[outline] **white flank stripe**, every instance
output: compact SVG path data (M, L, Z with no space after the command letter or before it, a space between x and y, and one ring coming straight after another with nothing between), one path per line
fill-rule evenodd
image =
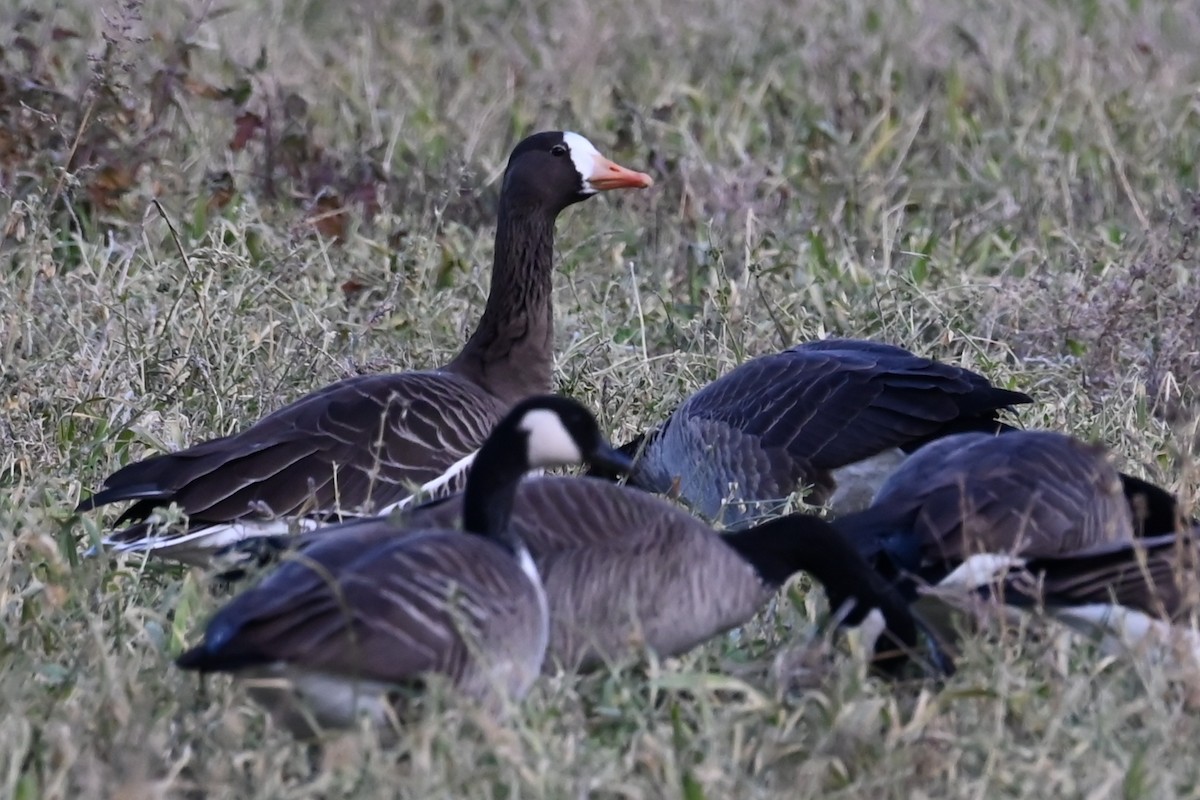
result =
M380 510L380 515L385 516L408 507L413 504L418 497L422 499L435 499L450 492L444 490L461 476L468 472L478 454L478 449L453 464L444 472L436 478L423 484L416 492Z
M280 518L271 520L242 520L191 529L183 532L169 531L130 541L120 541L110 536L101 541L99 551L115 554L148 552L155 556L199 566L209 566L211 553L254 538L264 538L312 531L336 523L308 518ZM383 508L376 516L385 516L413 505L418 499L422 501L434 499L460 491L455 484L468 473L477 455L477 450L457 461L438 477L420 486L417 492ZM527 472L525 478L544 475L544 469L538 468ZM356 515L345 513L343 519L353 519ZM84 555L94 556L93 548Z
M251 539L289 534L295 528L302 533L322 526L320 522L308 519L287 520L277 519L260 521L250 520L207 526L180 533L171 533L163 536L153 535L132 541L122 542L107 538L102 541L102 547L112 554L148 552L158 556L201 566L208 565L211 552Z
M541 585L541 577L535 562L527 548L522 544L516 556L522 570L531 581L537 585Z
M545 653L549 643L550 629L550 620L548 600L540 573L534 560L525 545L521 543L517 558L522 570L530 579L535 589L538 605L539 622L538 641L535 646L538 652L542 653L541 658L545 659Z

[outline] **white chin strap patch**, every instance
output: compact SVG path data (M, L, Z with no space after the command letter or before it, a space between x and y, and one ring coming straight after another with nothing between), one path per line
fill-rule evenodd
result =
M525 413L518 428L528 433L528 458L530 467L547 467L581 463L583 459L580 449L574 438L567 430L558 414L546 409L535 409Z
M598 191L592 187L589 179L595 172L596 160L600 153L591 142L580 134L568 131L563 134L564 142L568 148L573 164L580 177L583 194L593 194Z

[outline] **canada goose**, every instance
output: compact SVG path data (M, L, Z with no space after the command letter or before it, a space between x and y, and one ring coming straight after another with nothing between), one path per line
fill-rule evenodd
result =
M609 162L586 138L571 132L543 132L524 139L511 153L501 188L490 294L478 327L458 355L442 369L354 377L320 389L272 413L242 432L129 464L108 477L100 491L77 505L80 512L115 502L134 501L115 524L136 523L108 537L103 543L118 552L143 550L177 560L204 564L210 552L249 537L287 532L293 524L305 529L340 512L370 513L404 501L418 485L427 493L461 488L463 476L491 427L521 398L550 390L553 328L551 294L555 218L563 209L603 190L651 187L652 178ZM151 523L151 512L174 503L188 516L188 531L157 533Z
M982 611L976 597L1001 583L1016 600L1030 583L1008 582L1009 575L1035 575L1047 569L1035 565L1054 565L1045 600L1061 620L1086 615L1084 594L1071 601L1071 592L1081 592L1087 581L1072 583L1069 576L1092 577L1091 591L1103 590L1099 581L1114 575L1099 568L1112 566L1111 552L1129 559L1136 545L1139 530L1161 534L1175 529L1177 510L1174 498L1157 486L1119 474L1107 449L1050 431L1017 431L998 437L975 433L944 437L918 450L884 484L871 508L836 520L834 524L882 574L895 576L902 594L917 604L915 611L946 642L953 642L956 610ZM1134 516L1149 504L1151 512L1146 518L1167 531L1149 529ZM991 604L991 610L1006 612L1004 605Z
M904 454L935 438L962 431L982 430L994 433L1009 427L997 421L997 411L1032 401L1025 393L996 388L985 378L966 369L921 358L902 348L868 341L831 339L807 343L748 361L691 395L660 425L620 448L638 458L631 484L656 493L674 492L704 517L735 527L778 512L786 499L804 485L813 486L810 503L830 503L837 514L866 507L883 477L900 463Z
M518 482L529 469L591 460L619 470L631 464L606 443L591 413L570 399L548 396L522 400L502 419L480 449L463 495L462 530L428 523L406 530L403 536L381 537L350 552L314 547L302 559L286 562L256 587L238 596L211 619L202 642L177 658L179 667L206 672L231 672L240 678L260 679L252 691L296 736L307 737L321 729L345 727L362 713L381 726L393 713L393 703L404 689L420 688L422 677L440 672L463 694L488 702L523 696L540 670L548 642L547 601L538 571L510 518Z
M834 611L853 601L844 624L857 625L875 609L882 615L889 636L877 640L876 652L885 663L891 650L911 648L917 641L916 624L903 602L836 531L820 518L797 514L772 520L744 531L722 535L686 511L655 496L595 478L530 477L519 486L511 526L529 548L543 578L550 607L551 626L546 668L588 669L637 657L649 649L664 657L682 653L752 618L793 574L805 570L823 585ZM301 547L302 558L319 549L323 559L349 559L373 542L403 535L395 520L381 518L318 530L291 542ZM458 495L404 511L399 517L405 525L452 527L471 500Z
M855 542L864 555L882 560L933 585L972 556L983 554L1030 557L1057 556L1135 539L1138 530L1133 509L1145 504L1148 490L1153 490L1153 502L1170 501L1170 510L1155 510L1152 519L1175 518L1174 499L1163 490L1143 481L1124 481L1105 447L1084 443L1068 435L1049 431L1015 431L999 437L978 433L956 434L924 445L885 481L870 509L838 519L834 524Z

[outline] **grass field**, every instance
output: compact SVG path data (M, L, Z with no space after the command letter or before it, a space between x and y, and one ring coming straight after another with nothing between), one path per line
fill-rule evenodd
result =
M881 684L844 648L827 654L812 640L821 607L800 582L748 628L681 659L615 674L549 679L503 724L452 701L434 702L391 748L364 732L330 746L319 760L276 728L227 681L180 674L170 660L227 594L203 573L133 560L79 559L106 519L70 513L81 494L131 458L233 431L304 392L357 372L438 365L459 347L485 301L498 175L511 145L533 129L574 128L619 162L655 175L654 190L591 200L560 219L556 289L559 388L592 405L618 440L664 414L679 398L744 358L825 334L878 338L979 370L1037 398L1020 420L1110 442L1125 468L1193 497L1200 336L1196 238L1200 225L1200 5L1174 0L799 2L692 0L494 0L149 2L104 7L64 0L54 13L0 10L0 708L0 797L503 797L507 798L1012 797L1200 797L1200 681L1185 669L1098 656L1092 644L1047 629L967 640L958 674L944 683Z

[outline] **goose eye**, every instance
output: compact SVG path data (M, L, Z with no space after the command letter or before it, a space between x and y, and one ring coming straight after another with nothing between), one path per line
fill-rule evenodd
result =
M555 156L563 156L567 154L568 148L563 144L557 144L552 147L550 153Z

